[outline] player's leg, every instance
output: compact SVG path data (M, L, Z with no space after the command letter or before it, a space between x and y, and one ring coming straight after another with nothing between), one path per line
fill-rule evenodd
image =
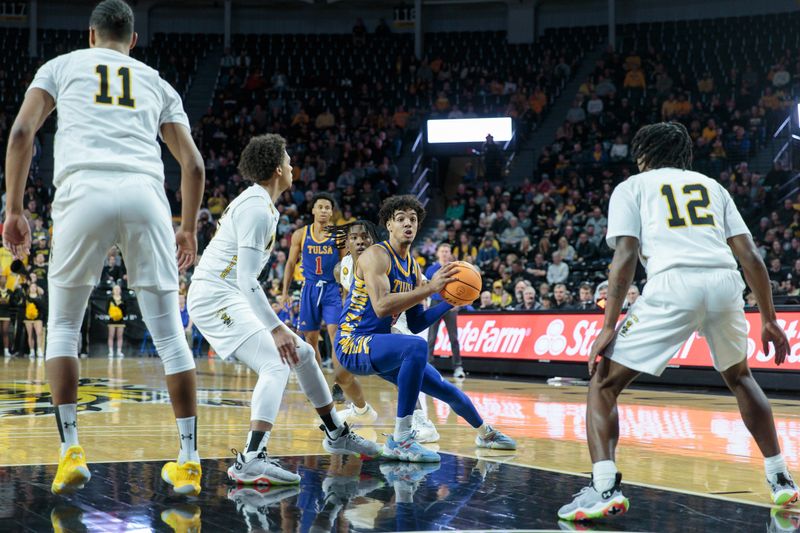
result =
M765 394L754 378L747 364L746 349L749 340L747 334L747 323L741 305L741 292L737 287L735 291L739 308L726 311L708 311L703 326L703 331L711 350L715 366L720 372L725 382L736 398L741 415L746 427L752 435L765 459L765 473L774 504L783 505L796 502L800 494L789 472L781 451L771 407ZM725 279L711 286L724 287Z
M46 369L61 442L59 467L51 488L55 494L68 493L82 487L91 477L86 461L85 453L79 443L77 423L77 405L79 374L79 364L77 356L78 337L84 310L93 286L61 287L51 281L49 288L49 310L48 339L46 353Z
M321 312L320 300L322 293L322 288L306 283L302 286L299 314L299 330L307 343L313 348L318 365L322 365L321 355L319 351L319 343L322 313Z
M324 448L330 453L338 453L374 457L380 454L380 446L357 435L351 431L346 423L336 411L331 394L321 369L314 356L314 350L308 343L296 336L298 361L293 368L295 372L300 386L306 396L312 404L323 422L321 428L325 433L326 437L323 441Z
M340 363L334 349L332 352L332 356L334 368L334 383L339 386L348 399L352 402L351 406L340 412L345 421L352 423L372 424L377 420L378 415L371 405L367 403L360 382L357 377L344 368ZM335 401L335 391L332 391L332 395ZM335 334L330 338L335 339Z
M447 403L454 411L479 432L476 438L476 447L509 450L516 450L515 441L490 425L486 424L470 399L463 391L444 379L438 371L431 365L427 363L424 373L422 384L422 391L427 394Z
M270 436L288 380L290 368L281 360L273 339L266 329L262 330L251 336L234 351L233 356L256 373L258 377L252 396L250 426L243 453L236 453L236 462L228 470L228 478L235 482L245 484L291 485L300 483L300 476L282 468L278 463L268 458L267 449Z

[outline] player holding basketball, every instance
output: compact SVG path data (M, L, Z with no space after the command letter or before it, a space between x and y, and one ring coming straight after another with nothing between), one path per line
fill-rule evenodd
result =
M642 372L659 376L688 337L698 330L706 337L717 369L736 398L744 422L764 455L767 480L774 504L783 505L796 501L799 494L782 456L769 402L748 368L746 349L748 340L742 293L745 287L735 259L741 264L747 283L756 295L762 323L762 340L765 353L773 344L776 364L784 362L788 349L788 340L776 318L767 271L744 222L727 191L716 181L690 170L693 143L685 127L678 123L659 123L641 128L632 141L632 152L641 172L616 187L610 202L607 242L616 251L610 271L604 326L592 347L589 362L590 381L587 406L587 436L593 467L592 483L558 511L559 517L568 520L592 519L624 513L629 505L620 488L621 476L614 461L619 432L617 396ZM648 283L619 328L615 328L640 256L646 266Z
M319 351L319 341L321 322L325 321L329 337L332 341L336 333L342 308L341 295L334 276L335 267L344 255L344 250L337 249L333 235L325 231L333 216L335 201L331 195L325 192L314 195L310 204L314 222L294 232L292 236L290 250L284 273L282 303L289 302L289 291L298 259L301 259L304 279L301 295L299 329L308 343L314 348L317 361L321 366L321 357ZM341 388L334 385L334 400L339 401L345 400Z
M398 386L398 404L394 434L388 438L383 450L385 457L414 462L435 462L440 460L439 455L419 444L412 427L414 410L420 390L445 402L477 430L476 445L480 447L511 450L517 447L512 439L485 423L470 400L462 391L443 379L436 369L427 362L427 342L421 337L391 334L391 327L397 315L406 312L409 329L416 333L428 327L453 307L445 302L425 311L420 303L432 294L437 293L453 280L458 267L454 264L443 267L430 282L423 284L418 264L408 252L426 211L414 196L394 196L383 202L379 215L380 222L389 232L389 239L372 246L363 253L354 267L354 283L341 318L335 346L340 363L354 375L377 375Z
M350 293L352 287L354 275L354 266L363 252L377 241L377 235L373 224L366 220L358 220L335 229L337 246L345 247L348 253L341 261L339 272L339 281L343 288L345 300ZM412 428L417 432L417 441L425 443L439 441L439 435L434 425L427 415L425 394L421 392L414 412ZM407 325L405 313L401 313L396 321L392 326L392 333L412 335ZM363 410L373 410L363 399L363 393L360 399L363 403L364 407L359 408L359 402L354 399L347 387L344 387L347 394L353 401L353 406L348 410L358 417ZM335 373L349 376L353 375L339 365ZM344 381L347 377L342 377L339 382ZM377 412L371 421L378 417Z
M161 476L180 494L199 494L201 471L197 449L196 392L195 364L183 331L178 304L178 271L192 265L196 256L196 221L204 186L204 163L191 137L188 120L178 93L151 68L128 55L137 42L132 9L122 0L106 0L97 4L90 17L89 48L62 55L44 64L35 75L9 136L6 165L7 211L3 233L4 244L19 258L29 253L30 231L23 214L23 193L30 166L34 136L49 114L58 106L58 126L55 142L55 198L52 208L54 231L49 277L49 315L46 352L47 373L62 445L58 469L50 490L59 495L82 487L91 477L77 433L78 358L79 331L89 296L99 280L106 251L116 243L127 262L129 286L136 291L142 315L162 359L169 393L180 436L179 460L165 464ZM180 230L173 232L170 209L163 188L164 176L159 134L181 166L183 204Z
M270 258L275 241L279 214L273 202L291 186L292 176L285 140L279 135L269 134L252 138L242 153L238 170L245 179L254 183L229 205L220 220L217 232L207 247L195 271L188 295L189 313L198 329L222 358L234 357L259 375L251 401L251 422L244 453L237 454L235 463L227 471L232 481L244 484L298 484L300 476L284 469L267 455L266 450L292 365L301 388L320 416L326 436L322 444L328 453L373 456L380 454L380 446L351 432L334 408L332 397L311 346L294 334L277 316L258 281L258 277Z

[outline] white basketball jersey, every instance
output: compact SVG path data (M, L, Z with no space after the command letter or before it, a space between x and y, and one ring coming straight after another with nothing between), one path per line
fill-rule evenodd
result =
M67 175L78 170L106 170L149 174L163 182L163 166L160 146L157 140L161 124L178 123L190 128L178 94L156 71L145 64L122 53L106 48L89 48L62 55L44 64L38 71L29 89L38 88L48 92L55 100L58 117L57 132L55 138L54 184L58 187Z
M259 185L253 185L244 191L228 206L219 220L217 231L203 253L200 261L194 272L193 279L220 282L238 292L237 275L238 247L247 247L263 251L261 270L265 267L269 260L275 242L279 214L266 190Z
M348 294L352 285L354 273L353 260L352 256L348 254L340 261L340 284L344 289Z
M730 195L719 183L700 173L671 168L661 168L633 176L617 186L612 195L609 208L607 242L613 249L619 236L632 236L639 239L641 259L646 268L648 279L671 268L688 267L737 269L737 263L727 242L728 238L749 232Z

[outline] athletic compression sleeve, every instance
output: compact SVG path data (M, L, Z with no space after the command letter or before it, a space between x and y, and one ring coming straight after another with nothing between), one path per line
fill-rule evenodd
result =
M435 322L441 318L444 314L451 310L453 306L445 301L425 311L421 303L412 307L405 312L408 326L410 331L415 334L420 332L431 326Z
M248 303L253 311L270 331L283 324L272 308L258 280L261 269L261 261L264 254L261 250L244 246L239 246L237 256L237 282L240 292Z

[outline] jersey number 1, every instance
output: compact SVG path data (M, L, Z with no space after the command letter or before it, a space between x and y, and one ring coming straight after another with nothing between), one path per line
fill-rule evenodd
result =
M95 103L109 105L113 105L114 99L109 94L108 65L98 65L95 70L100 79L99 84L99 91L95 96ZM131 80L130 69L127 67L120 67L117 72L118 75L121 79L122 91L122 95L117 98L117 105L131 108L135 108L135 101L131 96Z
M317 255L316 260L316 269L315 274L317 275L321 275L323 274L322 267L322 257Z
M698 215L697 209L707 209L710 203L708 192L705 186L698 184L690 184L683 187L682 192L691 199L686 203L686 209L688 213L691 224L697 226L706 225L715 226L715 221L713 215L709 214L703 215ZM687 223L686 219L680 216L673 189L671 185L666 184L661 187L661 193L666 200L670 212L670 216L667 220L669 228L687 227ZM691 198L695 193L699 193L699 198Z

